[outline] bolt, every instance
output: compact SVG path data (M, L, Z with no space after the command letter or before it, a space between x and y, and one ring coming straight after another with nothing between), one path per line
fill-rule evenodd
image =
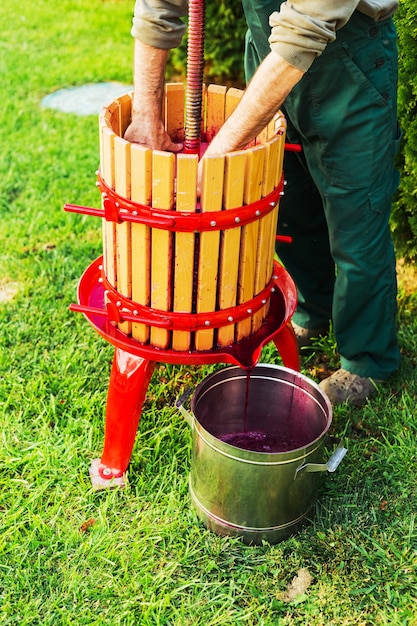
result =
M235 223L239 223L240 221L240 217L236 217L235 219Z
M214 220L210 222L210 225L213 227L217 226L216 225L216 220L215 222Z
M205 326L210 326L210 322L211 321L207 320L203 323L205 323Z
M258 218L261 214L260 210L256 210L255 214Z
M112 470L109 468L104 468L102 473L103 473L104 476L110 476L112 474Z
M233 322L233 317L231 316L229 316L228 319L229 322Z

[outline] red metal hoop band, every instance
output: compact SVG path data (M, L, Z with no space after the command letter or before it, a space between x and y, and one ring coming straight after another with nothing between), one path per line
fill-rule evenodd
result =
M218 311L199 313L172 312L155 309L137 303L119 293L109 282L102 271L101 281L107 297L106 309L97 309L80 305L71 305L72 310L85 313L106 315L110 321L117 323L126 322L141 323L146 325L170 330L193 331L210 328L218 328L240 322L251 317L267 303L275 289L274 285L277 278L274 274L267 286L255 297L239 305Z
M284 180L282 175L279 185L269 194L263 198L250 204L236 208L222 211L210 212L189 212L159 209L140 204L124 198L120 196L105 183L98 173L98 186L102 193L104 211L100 209L67 204L64 207L66 211L79 213L101 217L109 221L118 223L127 222L138 223L173 232L199 232L221 230L242 226L257 220L266 215L276 207L283 192Z

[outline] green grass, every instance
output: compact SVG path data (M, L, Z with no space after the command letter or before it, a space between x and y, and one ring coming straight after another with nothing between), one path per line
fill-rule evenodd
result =
M0 304L0 623L4 625L195 625L417 625L416 414L417 297L408 282L401 283L399 329L403 359L400 371L378 391L376 399L361 409L339 407L334 413L331 437L344 438L350 451L337 472L322 478L314 519L296 536L276 545L246 546L236 539L221 538L207 531L197 520L189 501L190 432L173 403L184 388L203 379L210 368L160 365L152 378L130 466L127 489L94 493L88 475L89 463L101 453L106 394L113 349L91 329L82 316L69 312L80 274L101 252L101 229L96 219L63 212L65 202L97 206L99 199L94 180L98 162L98 136L96 116L78 117L40 108L42 97L58 88L95 81L119 80L131 84L132 42L129 33L133 2L119 0L31 1L2 0L0 11L2 34L0 45L0 292L9 295ZM324 356L306 359L302 371L316 379L338 362L331 339L325 341ZM309 570L313 582L289 603L284 592L301 569ZM280 362L270 345L264 350L263 361Z

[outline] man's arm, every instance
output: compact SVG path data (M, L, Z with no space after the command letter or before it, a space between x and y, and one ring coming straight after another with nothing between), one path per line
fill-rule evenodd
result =
M134 66L134 91L131 123L127 129L124 138L131 142L142 144L156 150L161 150L177 152L183 148L182 144L173 143L164 128L162 116L162 103L163 99L165 71L169 50L157 48L146 44L137 39L135 41Z
M245 91L237 107L224 124L207 148L206 155L214 155L242 149L264 128L279 109L294 86L304 75L303 71L292 66L276 53L271 52L263 61Z

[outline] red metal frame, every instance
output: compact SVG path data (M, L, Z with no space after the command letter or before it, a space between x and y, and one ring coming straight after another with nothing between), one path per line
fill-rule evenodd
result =
M143 344L121 332L109 318L104 304L105 300L100 257L89 266L81 278L78 288L78 302L82 309L71 308L82 311L91 325L102 337L115 346L115 350L108 391L106 411L104 445L101 459L93 462L90 472L93 485L97 488L123 484L123 477L128 466L133 448L143 403L156 361L178 364L208 364L224 362L250 369L258 362L263 346L273 340L286 366L299 371L299 356L297 342L290 321L297 302L297 295L294 283L284 268L276 262L274 268L274 290L271 294L269 314L259 330L240 342L208 351L193 350L182 352L169 349L160 349L148 344Z
M78 304L71 305L72 310L82 312L95 330L107 341L115 347L107 398L104 443L101 459L94 460L89 471L94 488L103 488L124 484L124 476L130 461L143 404L156 361L178 364L210 364L223 362L250 369L258 362L263 346L273 340L286 367L298 370L300 366L297 341L290 321L297 304L296 288L288 273L279 263L275 263L273 276L269 285L253 299L230 309L197 315L159 311L141 305L121 296L107 280L102 271L102 256L86 269L80 280L78 288ZM214 213L192 213L165 211L131 202L115 194L99 176L98 185L102 191L104 210L66 204L64 210L98 216L119 223L123 221L137 222L172 231L188 232L231 228L249 223L265 215L276 206L283 191L284 179L273 192L258 202L231 210ZM258 331L239 342L205 351L189 350L185 352L157 348L149 344L143 344L120 331L116 322L128 320L166 328L192 331L209 326L213 328L237 322L251 316L264 305L269 300L269 311L265 321ZM301 147L287 144L286 149L300 151ZM290 242L292 238L277 236L278 240Z

